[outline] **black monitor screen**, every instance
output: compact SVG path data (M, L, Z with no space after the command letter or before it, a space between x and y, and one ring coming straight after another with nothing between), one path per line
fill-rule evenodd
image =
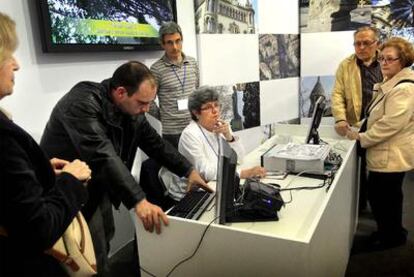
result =
M216 214L219 218L219 224L224 224L230 221L232 216L235 212L234 204L236 195L236 190L238 190L239 182L239 178L237 173L236 175L237 158L237 154L231 147L223 138L219 138L219 154L217 176L216 199Z
M39 0L39 7L41 18L41 24L43 48L44 52L90 51L118 51L141 50L160 50L161 48L158 37L158 31L162 23L168 21L176 21L176 13L175 0L90 0L86 1L72 0Z
M324 113L326 104L325 99L323 96L319 96L315 104L315 108L314 109L312 119L309 128L305 143L310 144L319 144L320 140L319 136L318 131L319 126Z

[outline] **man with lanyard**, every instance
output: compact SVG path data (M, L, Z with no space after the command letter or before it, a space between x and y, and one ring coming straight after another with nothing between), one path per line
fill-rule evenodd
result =
M356 30L354 34L354 43L355 53L343 60L340 64L337 70L335 83L332 94L332 112L335 119L335 129L338 134L342 136L346 135L347 131L351 126L359 128L365 116L365 110L372 98L372 93L373 85L382 81L383 78L377 58L377 54L379 43L379 32L375 27L365 26ZM366 194L366 181L365 158L362 154L361 159L360 190L360 210L365 210L367 201Z
M159 106L157 107L155 103L152 105L149 113L161 121L162 125L162 136L174 146L178 148L179 139L182 131L190 122L190 114L187 109L188 105L188 97L195 89L199 87L199 70L197 62L194 58L185 55L182 51L183 36L180 26L174 22L167 22L162 25L159 31L159 36L161 44L166 53L151 66L151 70L156 78L158 85L158 98Z

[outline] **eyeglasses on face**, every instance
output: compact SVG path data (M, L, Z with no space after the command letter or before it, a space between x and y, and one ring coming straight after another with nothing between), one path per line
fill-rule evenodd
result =
M181 45L182 43L182 39L178 39L174 41L172 40L165 41L165 45L166 44L170 46L177 45Z
M354 47L367 47L371 46L378 41L374 40L372 41L356 41L353 43Z
M216 110L220 110L221 108L221 104L217 102L213 102L215 103L210 103L203 105L200 109L201 111L205 111L209 110L211 111Z
M401 58L399 57L395 58L387 57L379 56L377 59L377 60L379 63L384 62L387 64L393 63L393 62L398 60Z

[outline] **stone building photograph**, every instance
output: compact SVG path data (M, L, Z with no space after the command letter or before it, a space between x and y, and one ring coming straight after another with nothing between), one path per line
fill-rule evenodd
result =
M362 26L371 24L371 0L316 0L308 1L302 0L299 2L300 8L300 31L304 33L354 30Z
M299 35L295 34L264 34L259 36L259 52L260 74L260 80L266 80L279 79L299 76Z
M305 77L301 78L300 91L299 97L300 113L300 117L312 117L313 112L315 103L319 96L325 97L326 101L326 109L323 116L332 116L331 109L331 95L335 80L335 76L312 76L310 77Z
M414 11L414 1L410 0L372 0L372 25L385 32L385 33L389 33L392 29L409 28L414 26L414 19L413 15Z
M195 11L196 33L199 34L252 34L256 33L256 19L255 19L257 8L257 0L195 0Z
M215 86L214 87L220 95L221 111L221 118L229 122L233 131L237 131L253 127L260 126L260 93L259 82L253 82L249 83L240 83L231 85Z

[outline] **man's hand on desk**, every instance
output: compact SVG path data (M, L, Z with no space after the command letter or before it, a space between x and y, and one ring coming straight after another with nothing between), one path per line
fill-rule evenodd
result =
M168 226L169 222L167 217L160 207L150 203L146 199L142 199L135 207L135 212L140 220L141 220L144 226L145 230L150 231L148 232L153 232L155 226L156 233L159 234L161 233L161 223L160 219L162 220L165 226Z
M189 191L195 186L199 187L208 192L213 192L213 189L210 188L205 181L196 170L192 170L188 177L187 192Z
M344 136L347 134L347 130L348 132L350 126L348 122L344 120L342 120L335 123L335 130L340 136Z

